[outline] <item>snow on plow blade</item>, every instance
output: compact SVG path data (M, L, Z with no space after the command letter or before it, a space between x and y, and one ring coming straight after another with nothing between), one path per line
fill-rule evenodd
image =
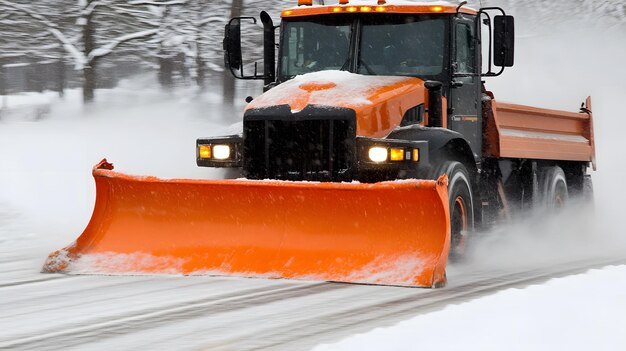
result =
M112 165L104 160L92 170L96 183L96 202L94 212L87 227L75 243L50 255L42 269L46 272L65 272L119 274L202 274L253 277L305 279L375 284L431 287L444 284L449 244L449 215L447 201L446 179L442 177L437 181L415 180L370 184L235 180L163 180L152 177L137 177L114 172Z

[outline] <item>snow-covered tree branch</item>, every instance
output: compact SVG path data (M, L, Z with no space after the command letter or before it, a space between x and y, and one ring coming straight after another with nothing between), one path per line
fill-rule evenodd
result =
M159 31L159 22L154 20L156 16L153 8L185 3L185 1L148 1L98 0L44 0L29 4L23 1L0 0L0 10L9 10L2 11L3 17L9 18L12 13L21 18L25 16L31 19L30 27L38 27L48 32L50 36L59 42L77 70L83 70L83 89L85 101L91 101L96 87L96 71L97 61L117 50L122 45L130 41L144 39L156 35Z
M106 44L99 47L89 52L87 58L87 62L92 62L96 58L102 57L107 55L111 53L116 47L126 42L131 40L136 39L147 37L156 34L158 31L158 29L152 29L124 35L113 39Z

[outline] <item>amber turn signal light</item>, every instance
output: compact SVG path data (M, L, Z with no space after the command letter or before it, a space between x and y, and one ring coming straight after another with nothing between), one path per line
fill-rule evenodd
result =
M211 158L211 149L209 145L200 145L199 148L199 157L202 158L206 159Z

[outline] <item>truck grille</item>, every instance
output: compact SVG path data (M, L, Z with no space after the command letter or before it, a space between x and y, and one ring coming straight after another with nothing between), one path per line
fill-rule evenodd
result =
M244 174L247 178L256 179L302 180L317 181L351 181L353 177L355 148L355 123L353 119L275 120L261 120L244 120Z

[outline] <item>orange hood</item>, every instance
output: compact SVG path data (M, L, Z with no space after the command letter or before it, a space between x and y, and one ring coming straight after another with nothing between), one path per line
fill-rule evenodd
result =
M289 105L293 113L301 111L308 105L321 105L354 109L356 113L358 136L383 137L389 134L395 127L399 125L406 111L425 102L424 82L418 78L385 76L367 76L341 71L322 71L298 76L275 87L255 99L247 106L246 110L282 105Z

